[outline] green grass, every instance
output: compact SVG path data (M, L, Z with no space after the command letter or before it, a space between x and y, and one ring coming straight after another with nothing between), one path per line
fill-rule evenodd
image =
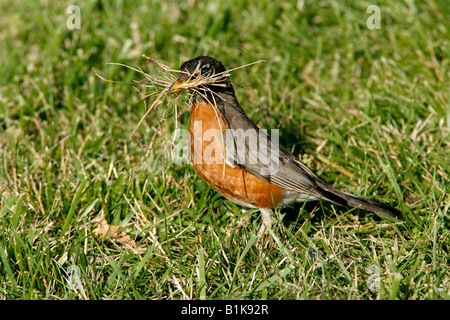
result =
M0 299L450 299L449 255L450 159L449 7L446 1L386 1L368 2L340 1L302 1L277 4L262 0L249 7L244 1L221 1L213 4L167 1L75 1L81 7L81 30L67 30L67 4L59 1L1 1L0 7ZM238 98L250 118L261 127L280 129L280 142L299 156L310 154L308 165L334 187L367 197L392 203L405 212L405 221L391 224L368 213L318 202L280 209L267 246L253 238L261 222L257 212L242 227L242 208L222 198L201 180L190 165L174 165L162 150L176 125L172 106L165 104L149 117L130 142L128 137L146 109L130 82L141 77L131 70L106 64L113 61L133 66L144 53L177 69L181 62L203 54L214 56L230 68L265 58L266 62L233 73ZM112 242L94 232L102 217L125 233ZM381 30L366 28L367 6L374 4L381 7ZM68 286L66 273L70 266L79 266L82 287L76 290ZM157 135L153 149L147 154L147 147L160 124L165 136ZM368 287L373 270L378 270L380 287ZM178 127L186 128L190 114L186 111L179 116ZM107 83L94 76L96 72L121 83ZM148 73L155 69L149 64L140 64ZM158 124L167 105L166 121Z

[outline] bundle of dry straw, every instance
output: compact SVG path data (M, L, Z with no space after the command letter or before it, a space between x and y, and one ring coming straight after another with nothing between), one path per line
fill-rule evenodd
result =
M164 97L169 95L171 86L176 80L178 75L182 72L187 72L185 71L175 70L156 60L143 54L142 57L148 61L156 64L161 69L166 72L162 74L151 74L147 73L136 63L136 68L120 63L108 63L108 64L120 66L133 70L143 75L145 79L141 80L134 80L135 83L144 84L147 89L151 91L143 93L139 91L141 96L140 100L144 100L152 96L156 95L155 99L140 120L133 131L130 136L130 141L147 116L149 115L151 111L163 102ZM204 76L199 72L200 64L198 65L196 70L193 73L188 75L190 81L187 81L178 87L179 91L185 91L183 90L194 92L200 87L206 88L208 86L226 86L223 82L224 79L229 77L232 71L250 66L259 63L266 61L264 60L261 60L233 68L220 73ZM98 77L107 82L112 82L98 74L97 75ZM178 118L177 109L175 106L175 117Z

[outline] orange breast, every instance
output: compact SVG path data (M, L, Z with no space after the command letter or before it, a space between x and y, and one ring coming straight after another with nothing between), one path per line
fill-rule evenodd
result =
M189 129L191 141L191 160L197 173L213 188L227 198L234 202L244 206L262 208L272 208L277 206L283 199L283 189L273 184L264 181L238 168L234 168L225 163L224 150L222 139L222 133L227 129L227 125L219 111L216 113L214 107L206 103L200 103L196 102L192 106Z

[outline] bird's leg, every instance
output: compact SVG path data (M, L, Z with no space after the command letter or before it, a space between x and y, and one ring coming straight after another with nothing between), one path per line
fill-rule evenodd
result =
M257 233L258 238L262 238L263 236L266 232L266 228L271 228L273 220L273 212L271 209L267 208L260 208L261 215L262 221L261 227L259 229Z

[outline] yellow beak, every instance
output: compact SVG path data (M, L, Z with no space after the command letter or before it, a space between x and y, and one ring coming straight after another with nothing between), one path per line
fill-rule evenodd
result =
M170 87L168 93L169 91L169 94L175 93L184 90L184 88L180 88L182 85L186 83L187 82L179 81L181 80L176 80Z

